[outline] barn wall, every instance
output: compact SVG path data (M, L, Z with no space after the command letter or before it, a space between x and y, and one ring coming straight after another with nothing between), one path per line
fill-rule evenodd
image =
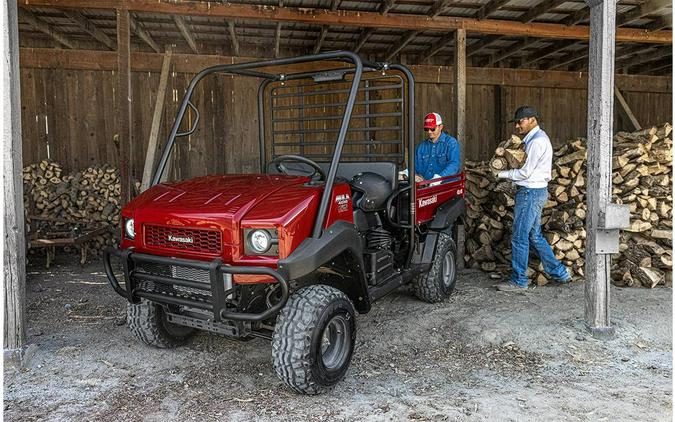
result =
M24 165L48 158L58 161L69 169L81 169L92 165L106 163L119 164L113 114L115 71L87 70L21 68L23 151ZM174 156L174 174L198 174L220 172L249 172L258 169L257 103L257 85L254 79L219 75L211 76L200 85L193 99L202 114L198 129L192 136L179 139ZM467 137L465 144L467 159L485 159L490 157L496 145L512 132L513 125L506 123L517 106L525 104L537 107L541 112L544 128L555 144L586 134L586 91L581 89L523 87L488 85L468 85L467 90ZM142 173L160 73L150 72L132 72L133 117L132 124L133 135L132 166L134 177L138 179ZM450 132L453 125L451 84L417 83L415 92L417 132L422 140L422 117L426 112L435 111L442 115ZM624 92L624 96L641 123L646 126L670 121L672 114L672 93ZM171 73L160 133L160 144L168 135L179 103L192 75L181 73ZM631 130L618 116L615 121L615 130Z

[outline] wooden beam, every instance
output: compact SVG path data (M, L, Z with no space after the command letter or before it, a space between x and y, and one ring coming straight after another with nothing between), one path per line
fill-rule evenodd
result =
M0 21L3 27L0 48L2 59L0 66L0 84L0 101L3 112L3 124L0 133L4 167L3 179L4 213L3 221L4 225L4 266L3 277L4 311L3 343L6 369L12 363L22 367L26 341L26 287L25 230L23 196L21 118L19 37L16 2L9 1L0 8Z
M197 54L200 54L196 44L195 40L187 26L186 22L182 16L173 16L173 20L192 51Z
M379 7L378 12L382 15L386 15L391 9L395 4L396 0L383 0Z
M642 130L642 128L627 102L618 87L614 86L614 94L618 104L619 104L619 110L622 115L631 125L634 131Z
M131 198L131 159L131 122L132 118L131 107L132 102L131 95L131 65L130 42L130 18L128 10L117 10L117 46L116 59L117 69L115 113L117 130L117 139L119 143L119 165L121 189L121 205L128 203Z
M404 14L383 14L372 12L356 11L298 8L243 5L227 3L196 1L189 0L178 2L163 0L102 0L95 2L88 0L17 0L20 5L62 8L108 9L124 4L129 11L181 15L229 18L234 19L293 22L321 25L348 26L397 29L419 31L421 27L426 31L438 31L446 33L456 29L465 29L469 32L513 36L525 36L545 38L588 40L589 35L589 26L571 26L549 23L535 23L523 24L518 21L480 19L439 16L430 20L428 16ZM619 28L616 33L616 41L633 41L638 42L672 44L672 31L647 32L632 28Z
M454 43L455 37L454 32L443 37L438 41L429 46L421 55L420 63L426 61L435 55L448 45Z
M228 27L228 30L232 45L233 53L235 56L239 56L239 45L235 30L235 24L233 20L229 20L227 23Z
M281 28L282 24L281 22L277 22L276 26L275 35L275 41L274 56L275 58L279 58L280 54L280 44Z
M436 0L436 1L432 6L429 11L428 14L429 17L434 18L442 14L451 2L451 0Z
M617 18L617 26L623 26L650 14L654 14L668 7L672 6L672 0L649 0L639 5L638 5L633 9L622 15Z
M463 166L467 142L466 135L466 93L467 89L466 42L466 31L462 29L458 29L455 33L455 39L453 75L454 86L453 93L453 99L455 123L455 135L460 144L460 170Z
M68 39L68 37L44 21L40 19L31 11L24 8L19 8L18 12L19 20L23 21L31 25L35 29L49 36L59 43L69 48L74 49L76 48L74 42Z
M341 2L341 0L332 0L331 3L331 11L335 11L338 10L339 6Z
M550 12L550 11L563 3L564 3L568 0L545 0L535 7L532 8L528 11L523 14L520 19L522 23L528 23L534 20L543 14Z
M111 50L115 50L116 48L114 41L112 40L89 20L78 11L74 10L64 10L63 12L67 17L73 21L82 29Z
M408 31L390 48L384 61L390 61L394 57L418 35L422 31Z
M352 50L353 52L358 53L365 44L370 37L375 31L375 29L373 28L367 28L362 30L357 41L357 42Z
M328 26L324 25L325 26L322 26L321 30L313 51L314 54L318 54L321 50L322 45L325 39L328 32Z
M587 86L586 75L582 73L525 69L468 67L467 72L467 85L491 85L560 88L585 90ZM20 48L21 68L48 68L111 71L117 70L116 52L77 50L60 50L41 48ZM182 54L173 53L173 72L195 74L207 67L227 63L240 63L258 60L261 58L206 55ZM615 81L622 91L639 92L672 93L672 80L667 77L654 77L616 74ZM420 83L453 84L451 68L446 66L414 65L409 67L415 76L415 81ZM144 72L160 72L164 54L141 52L132 52L131 57L131 66L133 71ZM295 71L309 70L306 65L269 69L271 73L278 72L291 73ZM344 63L335 63L335 67L344 67Z
M158 135L165 102L165 96L169 73L172 53L169 48L164 56L157 93L151 128L144 166L141 187L141 191L145 191L149 186L152 176L157 148Z
M131 30L144 42L153 50L157 53L161 53L161 50L144 28L137 23L135 18L130 14L130 20Z
M479 20L483 20L488 18L490 14L494 12L503 6L511 0L491 0L479 9L475 17Z

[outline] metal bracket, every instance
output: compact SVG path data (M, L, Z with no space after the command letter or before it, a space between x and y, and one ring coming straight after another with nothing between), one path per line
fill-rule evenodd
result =
M630 211L627 205L607 203L604 212L600 212L598 223L599 227L596 232L595 241L595 245L596 253L601 254L614 254L619 252L619 233L620 229L624 229L630 227Z

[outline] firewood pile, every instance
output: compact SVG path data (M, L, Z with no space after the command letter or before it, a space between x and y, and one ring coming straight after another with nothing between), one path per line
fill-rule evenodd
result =
M633 133L620 132L614 137L613 152L613 202L630 206L631 227L620 234L620 254L614 255L611 274L613 282L621 286L643 286L652 288L659 284L672 283L672 191L671 185L672 155L671 124L665 124ZM465 262L468 266L490 272L496 270L509 271L511 254L510 245L514 206L515 186L509 181L497 180L494 172L507 169L520 168L525 160L524 145L520 138L513 136L498 146L491 160L480 162L466 161L467 197L470 207L467 211L467 234ZM554 150L552 177L549 187L549 198L542 213L542 229L557 258L567 266L575 278L584 277L584 260L586 233L586 140L579 137ZM531 259L527 276L539 286L549 282L539 261Z
M77 228L109 226L111 230L107 233L96 236L90 241L89 250L101 252L105 245L111 244L114 230L119 226L120 202L120 192L121 188L118 169L110 165L89 168L70 174L66 174L59 163L44 160L38 163L32 164L23 169L24 195L24 204L28 214L29 236L36 236L43 233L48 233L54 226L67 225Z

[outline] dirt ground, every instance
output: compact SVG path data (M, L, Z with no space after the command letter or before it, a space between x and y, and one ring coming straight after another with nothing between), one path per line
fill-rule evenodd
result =
M331 393L321 396L299 396L284 387L273 372L270 342L260 339L242 343L207 333L198 334L186 347L166 351L151 348L138 343L124 325L125 302L108 287L100 261L80 267L73 258L57 256L57 266L45 271L42 260L32 263L27 276L28 340L39 348L25 370L4 369L4 416L7 421L58 420L141 420L306 421L495 420L670 421L672 417L672 287L663 287L652 290L611 288L611 314L618 334L611 341L594 340L585 329L583 321L584 288L582 283L561 287L539 287L524 294L498 292L491 288L493 281L479 271L462 272L454 295L444 303L431 305L419 302L405 288L382 299L369 314L358 316L357 346L348 375Z

